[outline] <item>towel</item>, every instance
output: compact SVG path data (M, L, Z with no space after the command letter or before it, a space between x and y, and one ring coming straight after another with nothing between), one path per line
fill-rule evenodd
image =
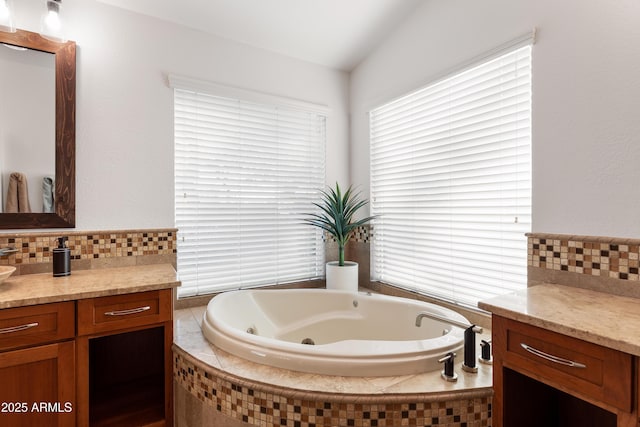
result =
M42 185L43 193L43 213L54 213L54 181L52 177L44 177Z
M26 176L21 173L15 172L10 175L10 177L7 194L7 198L5 212L10 213L18 213L31 212L28 195L27 182Z

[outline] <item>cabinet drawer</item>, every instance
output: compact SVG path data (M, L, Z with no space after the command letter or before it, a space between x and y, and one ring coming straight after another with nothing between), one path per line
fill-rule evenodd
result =
M493 324L494 332L507 338L503 343L500 339L496 344L504 347L504 366L516 370L555 387L580 397L602 402L627 412L632 410L633 370L633 357L625 353L536 327L495 316Z
M87 299L78 301L78 335L84 335L105 332L157 323L171 320L172 300L172 294L170 289Z
M72 338L75 334L75 302L56 303L14 308L0 310L0 351Z

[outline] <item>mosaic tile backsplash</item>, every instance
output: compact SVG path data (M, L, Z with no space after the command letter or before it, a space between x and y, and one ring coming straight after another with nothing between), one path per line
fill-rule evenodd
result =
M110 230L92 231L63 231L36 233L6 233L0 234L0 248L16 248L16 252L0 258L0 265L14 265L44 263L52 262L52 249L57 247L57 237L68 236L67 248L70 248L72 260L153 255L169 255L177 253L177 229L150 229L148 230L122 230L114 231ZM372 232L369 226L362 226L357 228L352 238L353 242L369 243Z
M356 228L353 232L351 239L352 242L361 243L370 243L373 236L373 226L369 225L364 225ZM325 242L327 241L336 242L335 238L328 233L326 231L323 236Z
M584 236L576 236L530 233L528 237L528 266L551 270L571 272L580 274L632 281L639 281L640 257L640 240Z
M18 251L7 256L0 257L0 265L18 265L44 263L52 262L53 249L57 247L57 237L68 236L67 246L70 250L72 260L108 258L113 257L127 257L151 255L171 255L177 252L176 236L177 230L173 229L149 230L100 231L96 232L74 232L64 231L45 233L0 234L0 248L14 248Z

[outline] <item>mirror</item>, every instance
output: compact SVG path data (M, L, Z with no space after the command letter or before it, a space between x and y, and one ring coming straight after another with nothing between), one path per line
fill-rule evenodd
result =
M0 213L0 229L55 228L75 228L75 118L76 84L76 47L75 42L58 43L42 38L39 34L17 29L16 33L8 33L0 31L0 42L12 46L26 48L41 52L53 54L55 75L55 141L53 142L55 151L55 163L53 199L53 213ZM30 123L35 127L45 125L39 122ZM34 118L26 117L27 121ZM5 193L2 200L6 199Z
M0 177L1 199L0 212L26 212L53 213L53 179L55 175L55 54L0 44L0 124ZM27 183L18 190L17 182Z

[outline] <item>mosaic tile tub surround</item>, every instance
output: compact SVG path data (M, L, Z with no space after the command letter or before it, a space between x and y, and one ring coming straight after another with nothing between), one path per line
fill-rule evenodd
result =
M640 240L602 237L561 235L553 234L528 233L528 266L549 270L569 272L605 278L618 279L636 282L640 280Z
M203 403L210 406L223 415L250 425L270 427L275 426L310 427L368 426L431 426L476 427L491 425L491 397L483 397L441 400L433 399L428 400L418 396L391 396L387 398L367 396L329 396L283 389L258 383L253 384L228 378L224 373L206 369L193 362L190 357L174 352L174 380Z
M461 360L456 368L459 378L457 383L443 382L438 371L403 376L377 377L346 377L322 375L292 371L260 364L236 357L215 347L204 338L201 329L202 319L206 305L176 311L174 317L173 371L176 394L176 426L220 425L225 427L272 426L309 427L370 426L435 426L472 427L491 426L492 370L490 366L481 366L477 375L461 371Z

